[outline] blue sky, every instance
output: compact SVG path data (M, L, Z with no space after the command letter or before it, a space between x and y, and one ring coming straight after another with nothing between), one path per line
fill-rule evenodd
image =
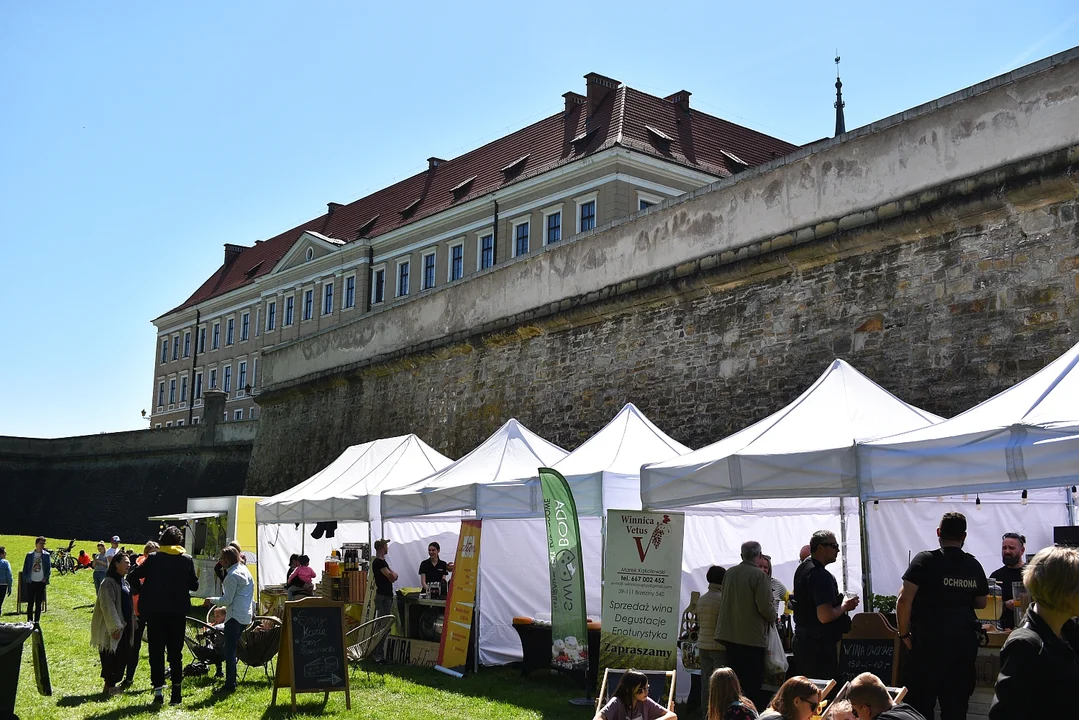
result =
M841 54L848 129L855 128L1079 44L1079 7L1072 2L1000 3L770 3L397 3L275 2L220 3L4 3L0 9L0 162L0 213L5 223L0 282L15 308L5 314L0 356L0 434L48 437L145 428L139 412L150 407L156 346L151 319L182 302L222 261L224 242L249 245L324 212L327 201L348 202L423 169L429 155L449 158L558 111L565 91L584 92L583 75L594 70L656 95L690 89L694 107L801 144L832 134L835 50Z

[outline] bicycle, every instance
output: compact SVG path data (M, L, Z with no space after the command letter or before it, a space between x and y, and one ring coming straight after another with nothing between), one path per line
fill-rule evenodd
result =
M76 541L72 540L66 548L60 548L52 552L52 567L61 575L68 573L74 573L77 569L77 564L71 553Z

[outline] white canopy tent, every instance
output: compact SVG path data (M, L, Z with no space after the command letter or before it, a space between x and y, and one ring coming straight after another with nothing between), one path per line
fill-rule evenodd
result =
M1067 486L1079 482L1079 343L1042 370L971 409L943 423L864 443L858 449L862 478L861 496L866 499L925 496Z
M553 466L566 478L572 490L579 517L602 517L609 508L640 510L640 469L643 464L662 461L690 452L689 448L671 438L658 428L633 403L627 403L608 424L588 440ZM492 483L478 487L476 515L485 518L518 518L543 516L542 492L535 468L529 478L521 481Z
M538 436L512 417L484 442L459 460L410 485L385 491L382 496L382 510L384 518L414 517L460 510L475 510L479 505L478 496L481 488L494 483L519 482L535 475L538 467L549 467L566 456L566 451Z
M312 567L321 568L321 558L328 554L331 547L338 547L345 542L368 542L373 528L375 537L381 534L380 493L384 490L410 484L453 463L416 436L411 434L351 446L325 468L292 488L259 502L256 506L256 523L266 526L259 531L259 557L270 564L259 577L279 582L284 580L290 554L304 552L312 557ZM338 521L337 531L333 539L323 538L317 540L303 535L309 523Z
M941 418L903 402L846 363L837 358L809 389L788 406L747 428L692 453L641 469L641 495L644 508L669 509L735 499L834 497L858 496L857 442L921 428L940 422Z
M391 565L410 585L430 540L438 538L446 560L456 547L447 543L450 527L444 513L477 509L481 489L493 483L519 483L535 475L538 467L550 467L566 456L566 451L537 436L513 418L509 420L483 443L455 463L410 486L383 493L382 502L387 537L391 540ZM546 531L542 520L488 519L483 524L480 547L480 573L477 603L479 614L479 663L502 664L521 658L519 639L512 627L512 617L532 605L536 596L550 598L546 575ZM599 572L599 519L582 552L586 574Z

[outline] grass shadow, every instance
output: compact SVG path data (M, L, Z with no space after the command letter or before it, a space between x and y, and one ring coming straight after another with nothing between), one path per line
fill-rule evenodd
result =
M74 707L88 703L99 703L108 702L113 697L101 692L81 695L70 695L62 697L55 703L59 707Z
M132 705L106 711L100 713L85 715L83 720L119 720L125 718L159 712L170 706L167 705Z

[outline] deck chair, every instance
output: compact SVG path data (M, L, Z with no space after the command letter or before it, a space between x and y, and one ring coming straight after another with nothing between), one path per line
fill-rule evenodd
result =
M365 664L373 655L378 646L387 637L396 619L391 615L377 617L354 628L346 633L346 653L348 661L353 667L353 673L357 666L361 666L367 673L368 681L370 681L370 668Z
M675 705L675 693L676 675L675 671L638 670L648 678L649 682L648 695L657 703L673 712ZM609 701L627 669L605 668L600 690L597 696L596 712L598 713Z

